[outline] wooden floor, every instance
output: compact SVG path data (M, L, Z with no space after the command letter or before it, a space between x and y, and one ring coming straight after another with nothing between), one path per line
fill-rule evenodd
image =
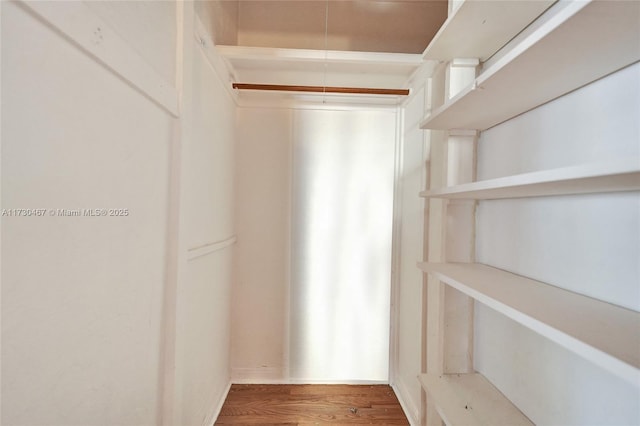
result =
M233 385L217 419L216 425L238 424L249 425L305 425L330 424L334 425L363 424L392 425L405 425L409 424L395 394L389 385Z

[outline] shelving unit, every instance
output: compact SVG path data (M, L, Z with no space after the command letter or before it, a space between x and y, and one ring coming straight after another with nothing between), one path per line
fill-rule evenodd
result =
M474 82L420 122L423 129L466 129L484 130L543 104L640 60L640 27L637 20L640 15L640 2L616 2L614 8L607 2L595 1L573 2L518 43L505 55L481 73Z
M223 58L231 72L235 83L246 83L268 85L347 87L384 89L389 88L401 88L414 72L423 66L422 54L364 52L255 47L216 45L215 49L218 55Z
M418 377L425 392L423 403L426 424L468 425L533 424L530 420L481 374L475 372L473 357L473 312L474 300L541 335L634 386L640 384L640 313L522 276L475 262L475 213L478 201L484 200L630 191L640 191L640 159L635 157L526 173L475 182L476 139L474 132L436 132L431 134L429 187L419 195L430 200L425 205L426 261L417 265L425 273L423 309L423 374ZM434 109L419 123L422 129L483 131L638 62L640 58L640 2L605 2L592 0L569 2L494 2L466 0L453 12L424 53L424 58L448 63L433 79L432 105L439 105L449 92L456 94ZM480 73L476 75L460 65L460 59L480 59ZM450 203L446 199L464 201Z
M637 383L640 379L640 313L527 278L481 264L429 263L419 263L420 269L434 276L454 288L585 358L607 370L632 383Z
M437 404L439 414L447 426L455 425L476 426L486 425L499 426L530 426L534 424L525 416L497 389L480 374L476 373L468 374L448 374L444 375L424 374L418 378L426 391Z
M582 165L529 173L481 181L444 188L420 192L420 196L427 198L465 199L481 200L576 194L602 192L615 192L640 190L640 160L634 158L610 162Z
M547 9L556 0L546 0L522 2L484 2L471 0L463 2L446 21L425 50L423 55L425 59L440 60L450 60L456 58L477 58L484 62L516 35L526 26Z

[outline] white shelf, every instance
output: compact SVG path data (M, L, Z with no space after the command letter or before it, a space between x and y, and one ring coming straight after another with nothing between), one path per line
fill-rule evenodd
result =
M432 374L419 375L419 378L423 388L432 399L440 416L447 426L529 426L534 424L512 404L505 396L480 374L449 374L440 376Z
M216 50L228 63L237 82L264 84L331 86L390 88L401 88L415 71L423 65L422 54L416 54L317 50L216 45Z
M640 57L640 26L637 21L640 14L640 1L578 1L570 3L516 45L507 53L479 75L473 83L421 121L421 128L432 129L453 129L484 130L534 108L638 61Z
M391 53L325 50L278 48L238 46L218 45L215 47L221 55L231 61L249 64L246 66L258 66L265 62L273 62L278 63L289 62L293 63L348 64L356 66L368 65L375 66L387 66L391 68L408 68L412 69L423 64L419 54Z
M527 278L481 264L429 263L418 263L419 268L454 288L585 358L616 375L636 385L640 384L640 313Z
M423 53L424 59L439 60L450 60L456 58L477 58L484 61L491 56L508 42L525 27L547 9L555 0L505 2L466 0L460 6L445 22Z
M490 199L515 198L589 193L631 191L640 190L640 158L631 158L616 161L575 166L522 174L481 181L421 192L420 196L427 198L465 199L485 200Z

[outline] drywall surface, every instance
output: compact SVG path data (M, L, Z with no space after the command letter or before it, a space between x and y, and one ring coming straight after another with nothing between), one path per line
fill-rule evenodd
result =
M192 12L185 3L185 45L184 82L185 92L181 118L176 119L109 68L102 65L19 3L2 2L2 208L6 209L2 221L2 423L16 425L47 424L151 425L160 423L160 414L173 416L165 422L186 425L211 423L229 385L230 310L233 246L223 244L221 250L201 250L234 239L234 188L235 104L192 36ZM84 47L99 57L100 49L113 49L113 33L144 60L171 89L175 80L176 4L172 2L105 2L85 4L61 2L57 4L61 25L69 25L82 37L87 29L73 13L106 26L88 34L96 44ZM43 209L44 216L22 216L10 209ZM114 69L131 65L117 60L122 52L109 52ZM171 263L179 265L178 282L167 278ZM97 209L107 209L106 217L87 214ZM177 230L171 215L179 215L183 226ZM136 73L142 65L133 63L127 71ZM175 244L181 251L176 260ZM175 200L178 186L183 190Z
M632 309L640 310L640 193L629 193L584 195L480 202L477 215L477 261ZM553 343L542 338L476 302L475 319L475 367L487 377L537 424L585 425L590 424L638 424L640 420L640 387L627 384ZM640 128L636 122L640 112L640 65L634 65L483 133L478 144L478 178L483 179L531 171L630 157L640 158Z
M636 193L600 194L520 200L492 201L480 203L478 219L478 257L484 262L564 288L640 311L640 240L640 194ZM636 119L640 114L640 64L637 64L483 133L479 142L479 180L531 171L624 158L640 158L640 127Z
M16 3L2 1L2 209L46 209L44 216L2 216L2 424L19 425L48 424L73 425L156 424L160 366L161 310L165 268L169 149L172 132L172 117ZM87 216L84 209L107 209L107 216ZM110 209L122 209L119 216L112 216Z
M396 110L316 110L295 110L293 125L293 165L290 315L290 375L299 380L337 380L388 381L390 305L391 253L396 134Z
M388 352L391 219L395 133L395 110L374 110L354 107L340 110L304 108L297 109L247 108L238 111L237 192L237 232L238 238L232 313L232 381L259 382L269 381L292 382L310 382L387 381ZM347 167L360 173L359 180L347 180ZM317 247L317 238L324 237L335 245ZM322 219L308 228L312 211ZM321 287L305 287L312 280ZM294 214L300 220L293 225ZM309 208L314 201L319 208ZM358 244L368 244L366 251ZM349 240L352 246L340 245ZM357 199L356 206L347 204ZM382 160L382 166L372 159ZM380 200L386 200L378 210ZM310 250L319 249L313 256ZM290 279L295 270L295 281Z
M233 250L233 245L195 257L188 256L184 275L180 276L177 289L176 322L175 423L185 425L210 424L215 409L225 397L230 380L230 315ZM188 100L191 104L185 111L189 115L187 137L183 142L182 176L184 196L182 230L187 251L197 249L228 240L234 236L234 217L235 105L199 45L192 38L193 48L192 63L186 69L190 76L193 92Z
M229 238L234 234L234 198L235 104L223 85L228 83L221 81L198 46L194 43L195 50L192 75L194 88L191 113L191 138L185 142L187 149L184 170L187 224L187 247L191 249Z
M292 111L287 109L253 108L238 108L236 172L236 230L238 239L235 259L232 319L232 372L234 381L250 381L281 380L288 376L286 351L287 333L287 302L288 298L291 154L291 137Z
M424 87L414 91L409 101L404 105L402 164L401 221L400 244L400 259L399 278L396 283L399 295L397 302L397 354L394 383L410 413L406 413L417 424L420 417L421 387L417 377L421 372L422 289L423 274L416 266L416 262L423 259L424 200L416 195L424 188L425 182L424 170L425 154L425 133L418 125L424 114Z
M478 153L478 180L488 179L533 171L632 157L640 157L640 129L637 118L640 113L640 63L630 66L567 95L486 131L481 134Z
M186 276L179 289L178 296L176 333L176 424L185 425L196 425L211 424L215 411L226 397L226 393L230 382L230 362L229 358L230 336L230 310L233 249L230 247L189 261Z
M477 304L475 311L475 357L476 369L482 373L537 425L637 425L640 421L640 413L638 387L601 369L594 366L582 358L503 316L487 307Z

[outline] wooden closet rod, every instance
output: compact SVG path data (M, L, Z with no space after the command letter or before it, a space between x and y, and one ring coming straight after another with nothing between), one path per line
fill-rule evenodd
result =
M281 85L260 84L234 83L232 85L233 89L246 90L288 91L307 92L322 93L335 93L358 94L381 95L398 95L405 96L409 94L409 89L391 89L369 88L337 87L309 86Z

